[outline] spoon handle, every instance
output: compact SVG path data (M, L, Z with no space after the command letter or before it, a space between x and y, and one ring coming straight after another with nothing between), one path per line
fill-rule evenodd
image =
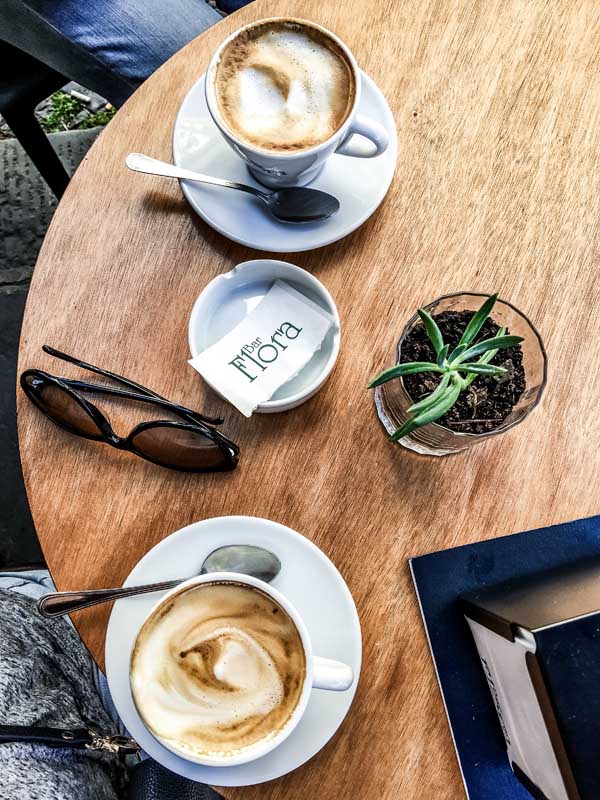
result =
M151 592L170 589L181 583L183 579L174 580L139 586L81 591L73 591L59 592L48 594L38 600L37 609L42 616L49 618L63 615L101 603Z
M129 169L143 173L194 181L240 190L265 199L267 194L251 186L202 174L138 153L130 153L126 158L125 163Z

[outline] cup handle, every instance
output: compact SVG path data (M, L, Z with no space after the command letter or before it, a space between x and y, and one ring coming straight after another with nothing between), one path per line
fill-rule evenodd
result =
M341 662L325 658L313 656L313 688L323 689L337 691L343 691L348 689L352 685L354 678L353 671L351 667Z
M383 125L363 115L358 114L352 123L347 136L335 152L342 155L364 158L370 158L380 155L387 149L389 142L389 135ZM354 134L369 140L369 143L359 140L352 141Z

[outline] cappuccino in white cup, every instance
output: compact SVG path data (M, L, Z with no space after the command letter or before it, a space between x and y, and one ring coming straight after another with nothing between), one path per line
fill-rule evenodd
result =
M354 680L351 668L341 663L313 656L309 636L298 614L288 600L271 586L255 578L235 573L214 573L191 579L165 595L148 615L137 635L130 662L130 681L133 700L140 716L153 735L168 749L193 762L214 766L241 764L262 756L282 742L296 726L305 710L312 687L339 690L348 689Z
M284 20L274 20L253 26L243 31L227 44L218 63L215 79L215 89L219 111L223 120L234 134L246 143L274 153L301 151L320 145L335 134L348 117L354 103L355 85L352 67L342 50L332 38L315 28Z
M388 136L384 126L356 113L360 97L360 72L350 51L334 34L311 22L289 18L274 18L253 23L234 33L222 44L209 65L206 82L206 94L209 111L224 137L260 182L271 186L304 185L315 178L329 156L335 152L356 157L377 156L387 148ZM356 133L369 140L367 144L348 140Z

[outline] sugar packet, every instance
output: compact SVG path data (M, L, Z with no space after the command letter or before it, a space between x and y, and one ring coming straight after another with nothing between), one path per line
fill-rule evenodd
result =
M326 335L335 323L335 318L313 301L282 280L277 280L256 307L233 329L220 340L193 358L189 362L202 376L208 384L246 416L250 417L258 405L270 399L282 385L294 378L320 348Z

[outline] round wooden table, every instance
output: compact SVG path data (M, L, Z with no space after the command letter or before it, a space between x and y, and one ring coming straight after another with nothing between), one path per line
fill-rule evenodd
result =
M364 667L354 706L338 734L318 756L291 775L262 787L223 791L228 798L259 799L370 797L379 800L460 797L460 777L407 566L408 556L600 512L599 454L598 236L600 221L600 93L598 89L600 14L596 2L413 2L398 0L258 0L193 41L149 79L110 123L78 170L56 212L37 265L28 300L20 350L20 370L35 366L71 376L80 372L41 353L43 342L131 377L184 404L226 415L225 431L242 446L241 466L234 473L193 476L166 471L107 447L69 436L51 424L19 394L19 434L28 497L45 555L59 590L119 585L139 558L163 537L195 520L227 514L255 514L285 523L316 542L338 565L356 599L364 635ZM123 161L130 150L169 160L174 119L181 101L221 40L242 23L274 14L304 15L336 31L389 99L400 132L396 180L381 208L361 229L333 246L288 258L319 277L335 296L342 319L342 352L331 379L314 399L286 415L244 418L205 389L188 364L187 321L194 300L209 279L258 254L225 240L193 215L175 182L128 173ZM550 358L550 380L543 403L522 425L461 455L442 459L422 458L389 443L375 415L367 380L391 362L400 329L419 304L458 290L498 291L529 315L542 333ZM74 619L84 640L100 665L109 607L101 606ZM118 432L127 431L139 410L114 403L107 407Z

